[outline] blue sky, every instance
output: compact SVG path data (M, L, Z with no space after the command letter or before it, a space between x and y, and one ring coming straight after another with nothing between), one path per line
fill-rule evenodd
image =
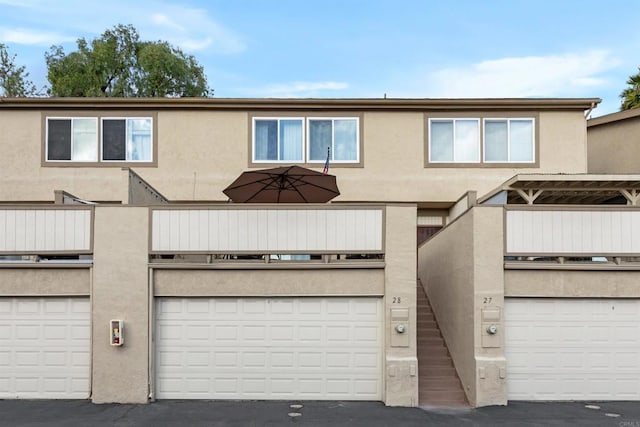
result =
M74 51L78 37L94 38L118 23L135 25L144 40L166 40L195 56L204 67L216 97L323 97L340 98L363 97L456 98L493 97L600 97L604 102L593 112L595 116L618 111L621 92L629 75L636 73L640 64L640 1L564 0L458 0L454 1L408 0L212 0L208 1L118 0L97 2L92 0L0 0L0 42L8 45L20 65L25 65L38 86L46 85L45 52L54 44L62 45L66 52Z

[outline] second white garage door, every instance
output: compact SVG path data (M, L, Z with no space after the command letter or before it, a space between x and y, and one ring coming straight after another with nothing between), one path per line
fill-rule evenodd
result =
M22 297L18 298L2 297L0 301L0 399L34 399L38 398L57 399L85 399L89 397L90 356L90 305L89 298Z
M216 399L247 399L382 400L382 307L380 298L158 298L156 306L156 398Z
M505 351L507 362L507 392L509 400L640 400L640 300L633 299L505 298Z

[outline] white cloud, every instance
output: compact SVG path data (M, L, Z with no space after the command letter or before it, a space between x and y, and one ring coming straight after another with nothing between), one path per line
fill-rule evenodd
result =
M22 0L0 0L0 5L6 5L16 7L21 7L28 8L34 6Z
M10 43L26 45L38 45L49 46L54 44L58 44L75 40L75 38L67 36L54 32L42 31L24 28L0 28L0 42L10 44Z
M297 81L295 82L280 84L273 84L260 89L250 90L246 90L253 96L260 96L284 98L321 96L324 91L340 91L348 89L349 85L343 82L335 82L331 81L319 82L309 82Z
M214 19L207 10L164 0L142 0L135 2L128 0L113 0L109 2L109 7L105 8L103 3L92 0L62 0L54 2L48 2L29 0L0 0L1 5L29 7L29 27L14 31L9 39L1 32L5 42L26 43L32 44L37 43L49 45L69 41L74 41L81 37L91 40L117 24L131 24L135 26L143 40L163 40L181 48L187 52L199 52L219 54L234 54L246 51L246 45L240 36ZM74 36L68 37L60 35L60 31Z
M143 37L149 39L162 39L180 47L188 52L205 52L223 54L234 54L242 52L247 48L240 36L216 21L204 9L192 8L176 4L164 3L159 1L149 3L145 8L154 10L149 20L136 25ZM147 16L148 12L140 15Z
M165 26L172 29L179 31L185 31L184 27L176 23L164 14L160 13L156 13L151 15L151 22L157 25L161 26Z
M418 82L416 91L425 92L427 97L490 97L494 98L509 97L529 97L580 96L587 92L591 93L608 82L602 76L604 72L616 67L618 63L607 50L592 50L581 53L572 53L561 55L513 57L484 61L468 65L441 69L430 73Z

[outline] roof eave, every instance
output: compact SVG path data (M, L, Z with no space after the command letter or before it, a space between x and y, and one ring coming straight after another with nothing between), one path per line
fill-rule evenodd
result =
M474 110L589 110L602 101L598 98L463 98L459 99L431 98L257 98L0 98L0 108L11 109L74 109L79 108L88 109L189 109L234 110L396 110L421 111Z

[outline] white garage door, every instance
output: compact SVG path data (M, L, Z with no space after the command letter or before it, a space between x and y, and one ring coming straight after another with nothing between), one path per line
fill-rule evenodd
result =
M507 376L508 400L640 400L640 300L608 299L553 299L514 298L505 300L505 349L507 361Z
M161 398L213 399L321 399L381 400L382 386L382 318L381 299L375 298L158 298L156 308L156 397Z
M90 349L90 306L88 298L13 298L1 297L0 302L0 399L23 398L78 398L85 399L89 397Z

